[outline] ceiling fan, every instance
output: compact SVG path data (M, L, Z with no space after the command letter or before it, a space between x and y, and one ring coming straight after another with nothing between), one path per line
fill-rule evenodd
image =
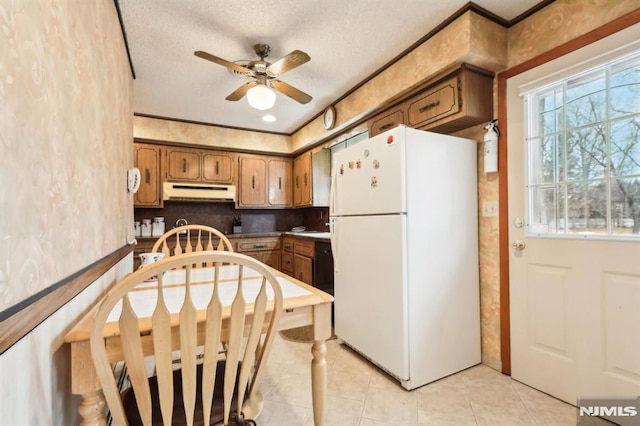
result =
M275 93L264 88L271 88L302 104L306 104L312 100L311 96L290 85L279 80L279 76L309 61L309 55L299 50L295 50L272 63L265 61L271 50L270 46L266 44L257 44L252 47L260 59L244 65L228 61L203 51L195 51L194 54L199 57L229 68L232 72L241 74L249 78L249 80L225 98L229 101L237 101L248 95L250 104L259 109L269 109L275 101ZM252 103L252 95L266 96L270 101L260 107ZM253 89L253 93L248 93Z

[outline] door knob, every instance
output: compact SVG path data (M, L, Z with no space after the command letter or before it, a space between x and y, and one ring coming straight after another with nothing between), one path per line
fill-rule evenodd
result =
M526 246L525 242L522 240L517 240L512 243L512 247L515 249L521 251L522 249L523 251Z

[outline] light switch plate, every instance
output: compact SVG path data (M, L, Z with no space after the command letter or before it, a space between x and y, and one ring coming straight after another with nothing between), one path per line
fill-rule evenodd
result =
M496 201L483 201L482 204L482 216L485 217L496 217L498 214L498 202Z

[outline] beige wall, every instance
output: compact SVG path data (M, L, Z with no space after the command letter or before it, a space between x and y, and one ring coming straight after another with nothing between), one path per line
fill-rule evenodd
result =
M332 133L337 134L364 115L403 91L434 75L453 64L467 62L497 70L505 65L506 29L471 12L467 12L435 35L369 81L347 97L335 105L337 115L336 128ZM300 150L326 136L321 116L292 135L292 147L294 151Z
M205 147L250 150L284 154L292 152L291 140L289 136L219 127L137 116L133 117L134 137L158 141L165 141L187 144L201 145Z
M0 0L0 194L0 312L69 276L127 244L132 218L132 197L126 192L126 169L132 166L132 78L113 0L30 0L24 1ZM131 255L0 356L0 423L14 425L77 424L69 387L69 352L62 340L67 329L102 291L133 267Z
M532 16L509 29L508 66L512 67L541 54L618 18L639 8L640 8L640 0L557 0Z

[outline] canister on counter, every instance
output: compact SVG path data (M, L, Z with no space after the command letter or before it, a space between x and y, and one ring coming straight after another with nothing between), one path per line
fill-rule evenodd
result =
M152 235L152 230L151 219L144 219L142 220L141 229L141 237L151 237Z
M162 236L165 232L165 226L164 217L154 217L154 220L152 226L152 236L154 237L158 237Z

